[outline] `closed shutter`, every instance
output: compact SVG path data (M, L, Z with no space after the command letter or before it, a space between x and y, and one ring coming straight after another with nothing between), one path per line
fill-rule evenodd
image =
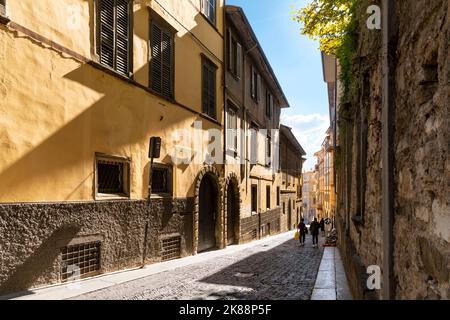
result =
M237 46L236 63L236 74L237 78L241 79L241 75L242 59L242 46L238 43L237 42Z
M173 39L172 35L153 23L151 34L151 86L153 90L167 97L172 97L173 93L172 85L173 71Z
M255 72L253 66L251 68L251 97L254 98L255 98L255 89L256 85L255 80Z
M232 40L231 33L228 29L227 34L227 48L228 66L228 70L232 72L233 70L233 57Z
M256 87L257 85L256 93L257 97L256 97L258 102L260 102L261 98L261 78L259 74L257 76L257 82Z
M130 64L130 4L128 0L99 0L99 17L100 21L99 32L99 47L100 63L111 68L124 75L129 76Z
M202 75L203 80L202 89L202 95L203 113L204 113L213 118L216 118L216 74L215 67L207 62L203 62Z

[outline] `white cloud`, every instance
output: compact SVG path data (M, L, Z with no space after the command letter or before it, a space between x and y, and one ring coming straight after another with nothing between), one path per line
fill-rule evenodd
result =
M281 115L281 123L292 128L292 131L308 155L304 157L308 159L304 165L304 170L309 170L314 167L315 162L314 153L320 150L323 141L325 137L326 132L330 125L328 116L321 114L316 113L312 114L283 115Z

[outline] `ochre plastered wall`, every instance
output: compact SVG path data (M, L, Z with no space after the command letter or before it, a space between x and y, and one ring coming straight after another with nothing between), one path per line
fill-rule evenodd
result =
M125 157L131 159L131 199L141 199L147 197L149 176L148 141L151 136L161 136L163 141L161 157L157 162L170 163L169 154L173 153L175 141L172 134L178 130L190 130L191 134L185 135L183 145L192 146L198 135L194 135L194 121L201 120L204 128L220 129L223 115L222 55L223 37L200 14L194 5L179 1L161 1L134 2L134 52L135 80L144 86L148 86L148 45L149 9L148 4L163 17L168 17L168 21L178 32L175 38L175 104L89 64L80 62L69 55L50 48L46 45L8 27L0 26L0 138L2 153L0 161L0 202L24 202L93 200L94 188L94 157L96 152ZM95 60L94 21L93 16L95 7L93 1L69 0L56 1L45 0L37 1L25 0L20 2L8 1L8 17L14 22L89 59ZM201 53L217 64L217 122L210 121L199 115L201 108ZM194 178L202 166L202 162L174 167L174 197L192 197ZM77 12L77 30L72 30L66 19L68 7ZM217 28L221 31L222 1L217 12L218 21ZM207 139L202 142L195 141L200 147L199 152L205 154Z

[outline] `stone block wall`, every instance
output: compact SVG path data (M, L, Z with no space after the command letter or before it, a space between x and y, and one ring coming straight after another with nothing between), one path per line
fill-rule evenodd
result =
M0 204L0 252L1 256L0 273L0 294L22 291L27 289L61 282L61 248L74 244L96 241L101 243L100 274L140 266L143 258L146 226L148 221L146 248L146 263L161 262L161 238L167 235L177 235L181 237L181 256L192 255L192 217L193 199L156 199L151 201L150 208L147 201L122 201L22 204Z

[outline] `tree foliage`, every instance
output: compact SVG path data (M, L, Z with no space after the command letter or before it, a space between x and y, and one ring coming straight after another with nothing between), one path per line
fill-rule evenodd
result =
M354 3L358 0L313 0L303 8L293 11L293 19L302 25L301 32L305 35L320 42L320 49L326 53L336 55L339 48L341 48L344 42L344 38L348 31L348 27L352 20L352 10Z

